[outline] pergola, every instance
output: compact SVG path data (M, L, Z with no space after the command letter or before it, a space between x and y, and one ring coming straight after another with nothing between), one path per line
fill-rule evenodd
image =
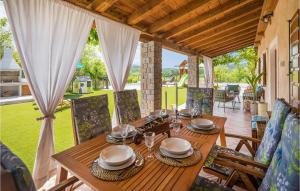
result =
M259 43L260 38L263 34L266 27L262 19L266 15L270 13L276 6L277 0L215 0L112 0L64 0L89 11L128 25L141 31L140 41L142 41L141 66L141 91L142 95L141 100L141 105L142 113L145 115L152 111L161 107L161 51L162 47L174 51L188 55L189 80L188 85L194 87L199 87L199 73L198 60L203 58L203 56L212 58L223 54ZM204 64L206 64L206 76L209 76L212 85L212 66L211 59L207 64L204 58Z

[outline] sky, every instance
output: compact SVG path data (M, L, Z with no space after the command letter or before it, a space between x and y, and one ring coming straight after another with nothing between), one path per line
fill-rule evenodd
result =
M182 54L177 53L172 51L166 50L168 49L163 49L162 52L162 67L165 68L172 68L179 65L183 60L187 60L187 56ZM140 44L139 42L136 52L136 53L133 64L136 65L140 65ZM6 17L6 15L3 3L4 2L0 1L0 18Z

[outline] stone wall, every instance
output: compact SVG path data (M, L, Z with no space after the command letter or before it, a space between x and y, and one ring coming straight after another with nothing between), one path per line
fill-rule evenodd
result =
M189 56L188 59L188 76L189 74L188 82L188 86L191 87L199 87L199 69L198 56L196 56L192 55L194 56Z
M162 46L161 42L151 41L150 42L141 44L141 101L141 110L142 116L145 116L152 112L156 110L161 109L162 98L162 78L161 80L162 74Z

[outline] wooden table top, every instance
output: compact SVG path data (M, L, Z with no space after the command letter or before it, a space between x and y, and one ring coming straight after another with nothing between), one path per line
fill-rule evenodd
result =
M181 120L184 126L180 131L179 136L188 140L195 146L200 147L200 150L202 157L201 161L196 165L188 167L175 167L169 166L155 159L151 161L145 161L143 169L134 176L126 180L114 182L104 181L93 176L90 172L90 167L92 163L99 155L101 150L111 144L106 142L105 135L101 135L93 139L54 155L51 157L63 168L71 173L94 190L153 190L188 190L200 171L212 147L215 143L220 133L209 135L194 133L188 130L185 125L190 122L187 120ZM227 118L214 116L204 116L204 118L210 119L222 129L223 129ZM129 145L136 151L142 153L144 157L147 155L147 148L143 141L141 144L137 145L133 143ZM159 145L161 141L168 136L160 134L155 137L155 145ZM141 123L141 121L137 121L137 123Z

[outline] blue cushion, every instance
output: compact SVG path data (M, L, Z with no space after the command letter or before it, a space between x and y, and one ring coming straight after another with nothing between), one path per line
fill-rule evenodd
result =
M256 129L257 127L257 122L262 122L263 121L267 122L268 120L268 118L266 116L254 115L252 117L251 123L251 127L252 129Z
M283 127L286 117L290 111L291 108L281 100L276 100L276 101L273 108L272 113L271 119L268 121L261 144L260 144L255 156L255 160L266 165L269 165L272 159L274 153L280 140Z
M261 191L276 190L299 191L300 169L300 121L293 114L289 114L285 121L283 130L282 137L275 152L271 163L261 185L258 190Z
M7 170L11 172L17 188L20 191L35 191L36 189L33 180L29 171L26 166L20 158L10 151L10 149L5 145L1 142L0 141L1 159L1 165Z

